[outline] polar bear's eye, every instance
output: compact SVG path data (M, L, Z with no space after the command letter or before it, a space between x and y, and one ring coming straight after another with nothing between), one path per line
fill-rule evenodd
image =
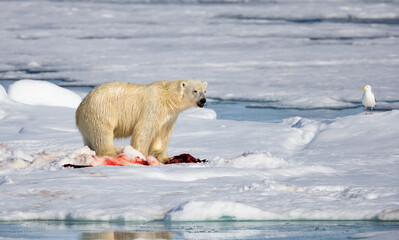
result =
M195 94L199 91L196 90L194 90L193 93Z

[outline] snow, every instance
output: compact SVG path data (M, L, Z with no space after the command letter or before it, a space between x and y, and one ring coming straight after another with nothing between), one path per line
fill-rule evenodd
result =
M27 104L35 105L59 106L64 107L77 108L82 100L79 95L67 89L58 86L52 83L46 81L28 80L21 80L16 82L9 86L8 94L10 98L16 101Z
M15 220L171 221L280 220L399 220L399 139L398 54L398 4L380 3L357 1L306 1L300 6L293 1L260 1L248 4L199 4L195 1L185 4L136 4L127 1L93 3L89 1L38 1L0 1L1 38L0 83L13 82L0 88L0 221ZM200 159L208 159L207 163L151 166L99 166L81 169L62 168L64 164L85 164L92 160L93 151L84 146L74 120L75 109L85 94L70 89L115 80L148 83L156 80L196 78L209 82L207 95L216 99L257 100L249 107L306 110L355 108L361 105L362 86L371 84L377 97L376 109L392 110L369 115L359 114L329 119L311 119L300 116L284 119L278 123L220 120L214 110L194 108L180 114L168 150L169 157L186 152ZM129 139L114 141L126 155L138 156L134 149L127 147ZM373 234L353 237L378 237L380 233ZM383 232L381 236L398 234Z
M7 93L4 87L0 85L0 99L4 99L8 97Z
M84 164L94 153L82 144L82 140L73 123L74 109L48 106L35 106L3 101L5 116L2 120L0 142L0 171L1 177L0 220L22 220L43 219L66 220L143 221L160 220L175 221L237 220L399 220L398 207L399 186L397 177L399 154L397 146L399 130L395 123L399 120L399 111L384 112L367 115L359 114L331 120L315 120L298 117L287 119L280 123L240 122L236 121L200 118L182 114L177 123L169 149L170 157L187 151L195 157L208 159L209 163L151 166L133 166L129 167L101 166L84 169L63 169L64 164ZM119 148L126 153L137 154L131 147ZM206 109L194 111L213 112Z
M217 114L216 113L213 109L201 108L192 108L182 113L182 117L194 118L207 119L215 119L217 118Z
M256 220L261 220L275 217L277 216L263 211L259 209L239 203L234 202L222 201L205 202L201 201L192 201L176 209L172 209L166 216L166 219L170 220L172 219L176 221L189 221L193 219L193 216L198 219L207 220L249 220L247 219Z
M388 231L384 232L371 232L355 234L351 236L350 235L350 239L360 239L377 240L381 239L388 240L394 240L398 238L399 232L399 231Z

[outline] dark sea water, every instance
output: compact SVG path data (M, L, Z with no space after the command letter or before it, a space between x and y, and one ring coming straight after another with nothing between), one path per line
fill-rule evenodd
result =
M0 223L0 239L80 239L84 240L107 239L111 240L144 239L195 239L199 240L216 239L332 239L363 239L374 236L383 232L388 233L390 237L395 237L394 231L399 231L399 222L351 221L281 221L275 222L271 221L261 222L179 222L174 223L166 222L132 223L129 222L119 223L73 221L69 222L61 221L30 221L28 222L4 222Z

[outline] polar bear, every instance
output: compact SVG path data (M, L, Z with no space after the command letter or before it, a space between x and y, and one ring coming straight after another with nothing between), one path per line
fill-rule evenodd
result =
M197 106L202 108L206 101L206 92L207 82L203 82L193 79L184 79L186 80L168 81L159 81L145 85L136 84L125 82L109 82L95 87L82 101L76 111L76 124L83 138L85 144L100 156L116 156L117 154L112 142L116 138L124 138L131 137L131 146L139 151L146 157L151 155L157 158L160 162L164 162L168 160L167 149L173 128L179 113L191 107Z

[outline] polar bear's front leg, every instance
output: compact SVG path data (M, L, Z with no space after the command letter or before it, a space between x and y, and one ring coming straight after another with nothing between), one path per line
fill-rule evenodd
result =
M160 129L158 135L156 136L155 137L150 146L150 150L149 153L153 155L155 157L162 163L163 163L169 160L168 156L167 155L167 150L168 146L172 133L177 117L174 117L170 119L170 121L164 126L160 127Z
M159 134L161 135L156 136L151 144L149 153L155 157L159 162L163 163L167 161L169 159L167 155L167 149L170 137L171 136L164 136L164 134Z
M135 149L139 151L143 154L145 158L147 158L149 151L150 145L153 138L153 126L152 126L147 123L146 125L143 120L143 122L141 123L137 123L133 131L131 141L131 146Z
M147 139L146 139L144 135L140 134L138 135L133 135L131 141L131 146L135 149L142 153L145 158L147 158L148 154L149 144L150 146L150 141Z
M113 144L114 137L112 132L103 132L96 135L94 141L94 146L93 146L95 151L98 156L117 156L117 153Z

